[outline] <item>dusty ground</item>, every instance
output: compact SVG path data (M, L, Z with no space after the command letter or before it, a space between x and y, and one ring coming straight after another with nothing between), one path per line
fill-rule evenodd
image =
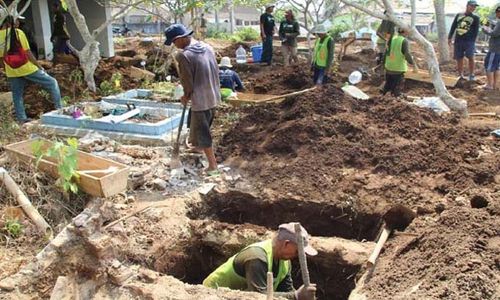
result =
M86 236L51 265L51 271L21 292L33 298L49 298L51 294L68 294L86 293L95 297L122 299L133 297L155 299L175 295L180 299L200 298L215 299L255 299L256 295L234 292L205 290L201 287L181 283L199 284L207 274L243 245L260 239L282 222L299 221L315 236L327 238L341 237L352 241L375 240L382 222L382 215L391 204L405 204L418 214L404 235L393 235L386 245L370 281L362 292L372 299L500 299L499 244L500 184L500 143L488 134L500 125L496 119L462 119L456 115L440 116L399 99L376 96L381 79L369 70L374 66L374 52L356 44L338 66L331 84L320 90L287 99L281 104L238 108L224 106L219 110L214 127L218 160L226 166L221 177L209 179L202 177L203 161L200 155L183 153L181 159L190 172L180 179L170 175L170 148L127 146L96 136L79 141L83 150L130 165L129 187L125 193L106 200L100 211L98 225L87 240ZM9 162L3 162L58 234L85 207L94 205L93 199L65 200L51 178ZM347 299L363 269L360 262L340 260L338 254L321 254L319 258L310 260L311 277L319 286L318 299ZM311 75L306 64L287 68L280 66L264 67L253 65L237 66L249 92L279 94L311 87ZM27 265L47 242L35 232L33 225L23 216L24 233L17 240L2 232L0 280L7 279ZM481 92L479 84L466 83L451 90L452 94L468 100L471 111L500 111L497 96ZM360 68L367 75L359 87L375 97L367 102L346 97L339 88L351 72ZM107 79L118 69L124 75L124 85L131 88L142 84L127 77L126 59L113 59L101 63L98 80ZM135 49L133 53L121 52L122 57L146 56L150 62L156 56L154 45L139 45L136 39L126 39L122 50ZM406 81L405 94L418 96L433 95L432 86ZM63 76L75 68L68 65L62 65L52 70L61 80L63 93L73 94L73 85ZM15 203L4 189L0 187L1 211L4 217ZM104 239L113 250L111 260L99 254L100 244ZM234 53L235 45L218 44L219 54ZM217 186L208 195L200 197L197 190L211 184ZM301 281L298 266L294 266L294 279L297 287ZM88 265L73 259L92 245L82 258ZM128 217L112 226L105 227L121 217ZM36 113L50 109L50 105L43 105ZM9 299L15 296L11 292L0 297ZM76 94L82 94L84 87L78 87ZM24 133L12 139L23 139Z

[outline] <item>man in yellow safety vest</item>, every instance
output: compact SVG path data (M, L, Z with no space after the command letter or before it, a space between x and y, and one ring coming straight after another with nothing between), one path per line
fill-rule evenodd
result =
M309 287L302 286L295 292L291 276L291 264L290 259L295 259L298 255L298 249L294 227L294 223L281 224L274 238L249 245L238 253L230 258L213 272L203 281L203 285L213 288L222 287L238 290L254 291L262 293L266 293L267 287L267 272L273 272L273 291L279 292L274 295L283 297L287 299L306 300L313 300L315 297L316 285L312 283ZM304 249L305 253L312 256L317 254L316 250L308 244L308 232L302 227L302 238L304 242Z
M312 61L313 79L315 85L320 85L324 84L327 79L327 75L332 65L334 56L334 41L331 36L329 36L326 29L324 25L321 24L316 27L315 32L317 38L315 43L313 57Z
M409 43L406 37L407 35L407 31L401 28L398 30L399 34L392 37L388 44L385 61L386 81L381 94L385 95L387 92L391 92L393 96L397 97L401 95L400 89L400 85L404 77L404 75L408 70L408 63L413 65L413 71L418 73L418 69L409 49Z

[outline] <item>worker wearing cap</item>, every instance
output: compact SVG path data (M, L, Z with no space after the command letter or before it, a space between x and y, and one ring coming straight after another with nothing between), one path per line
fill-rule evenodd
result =
M294 16L292 10L287 10L285 13L285 19L280 23L279 34L280 39L282 42L282 47L281 47L284 59L284 66L288 66L290 63L292 61L296 63L298 62L297 51L297 38L300 33L299 25Z
M265 6L265 12L260 17L260 32L263 43L263 50L261 58L261 62L264 64L271 65L272 61L273 51L273 37L275 30L275 20L272 14L275 6L271 4Z
M239 76L238 73L233 70L231 70L232 66L231 62L229 57L222 57L219 66L219 75L221 92L221 96L223 100L227 99L233 92L238 91L242 91L244 88Z
M261 293L266 293L267 285L267 272L273 272L273 290L278 293L274 294L288 299L307 300L312 300L315 296L316 287L314 283L308 287L302 286L295 292L291 276L291 259L298 257L298 248L294 226L294 222L280 225L275 236L271 239L249 245L238 253L230 258L213 272L203 281L203 285L213 288L221 287L225 287L236 290L254 291ZM307 231L301 227L304 250L307 255L313 256L317 254L316 250L308 244L309 237Z
M314 48L313 58L312 60L313 78L314 84L319 85L324 84L327 78L327 75L333 63L334 53L334 42L330 35L328 35L327 31L324 25L318 25L315 30L315 33L317 36Z
M30 47L30 51L31 51L34 57L38 59L38 46L34 38L34 36L32 30L27 26L26 19L24 16L18 16L16 22L16 28L17 28L23 31L28 41Z
M53 52L54 56L53 63L56 64L59 60L59 54L72 54L72 52L69 45L70 37L69 31L67 30L65 12L61 6L61 5L58 1L53 4L54 14L54 19L51 38L50 39L54 46Z
M393 96L397 97L401 95L400 88L401 82L403 81L404 75L408 69L408 63L413 65L413 71L418 73L418 69L416 65L409 49L409 43L406 37L408 33L405 29L401 28L398 30L399 34L392 37L388 44L388 48L386 54L385 61L386 81L381 94L385 95L387 92L391 92Z
M182 104L186 106L191 100L191 117L189 123L190 132L189 137L190 143L199 150L203 151L207 158L209 165L205 172L210 176L218 175L217 164L212 145L212 139L210 129L215 113L215 109L220 102L219 71L217 63L213 49L208 45L192 38L193 30L187 30L182 24L174 24L165 29L165 45L169 45L173 44L182 51L178 52L175 58L178 63L179 77L185 94L181 97Z
M456 15L449 32L448 39L449 46L451 46L453 35L455 35L454 46L454 58L457 62L457 69L460 77L465 79L464 72L464 57L467 57L469 65L469 80L471 81L475 80L474 69L475 71L475 62L474 57L476 40L479 32L480 24L480 18L473 13L478 5L478 2L474 1L468 1L467 4L465 13L461 13Z
M490 27L483 27L483 31L490 36L489 45L489 50L486 56L484 61L487 78L487 83L484 87L484 89L489 90L494 90L500 88L500 84L499 80L500 76L500 5L495 9L496 19L496 23L493 29Z

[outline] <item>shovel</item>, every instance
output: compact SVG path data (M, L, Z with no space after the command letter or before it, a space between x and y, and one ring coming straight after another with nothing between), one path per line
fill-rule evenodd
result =
M182 163L179 158L180 138L182 130L182 128L184 124L184 119L187 105L184 105L183 108L180 121L176 142L174 145L174 150L173 148L172 156L170 161L170 165L172 172L172 173L182 171L183 167Z
M416 216L415 212L414 212L409 208L400 204L398 204L393 206L384 214L383 219L385 224L382 232L371 255L367 261L368 267L373 267L381 251L391 232L396 229L399 230L403 230L407 228Z

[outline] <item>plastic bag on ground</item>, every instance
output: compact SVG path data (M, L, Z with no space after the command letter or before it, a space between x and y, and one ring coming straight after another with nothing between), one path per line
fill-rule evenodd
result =
M435 112L440 115L443 113L447 113L451 111L450 110L448 106L438 97L425 97L423 98L414 100L413 103L414 104L420 107L433 109L432 110Z

